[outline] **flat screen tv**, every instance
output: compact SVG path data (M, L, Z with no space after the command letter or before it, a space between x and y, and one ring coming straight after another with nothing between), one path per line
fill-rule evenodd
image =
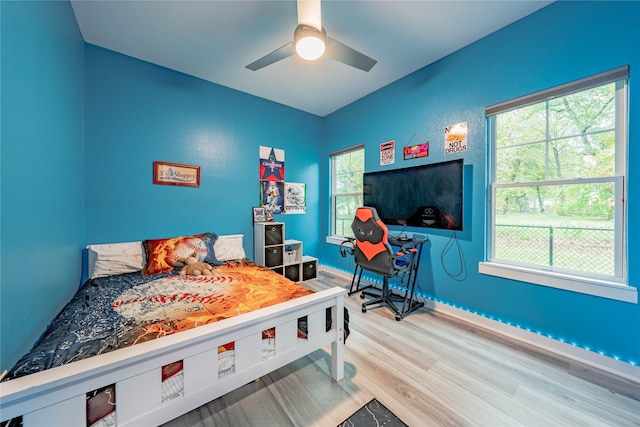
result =
M463 230L463 159L422 165L413 167L364 173L363 178L363 206L375 207L384 224L418 227L458 230Z

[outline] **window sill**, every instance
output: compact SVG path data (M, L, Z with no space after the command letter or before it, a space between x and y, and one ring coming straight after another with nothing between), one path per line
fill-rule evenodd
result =
M500 277L565 290L636 304L638 303L638 292L637 288L610 281L583 278L569 275L549 272L542 272L537 270L503 264L492 262L480 262L478 266L478 273Z
M339 245L348 240L347 238L336 236L326 236L326 243L330 244Z

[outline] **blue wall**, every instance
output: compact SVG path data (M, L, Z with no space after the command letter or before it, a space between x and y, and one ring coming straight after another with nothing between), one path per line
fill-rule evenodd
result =
M322 133L322 118L83 43L69 2L2 2L2 220L1 369L8 369L31 346L79 285L81 266L81 251L85 244L137 240L212 231L222 234L244 233L247 256L253 257L252 207L259 204L259 145L285 149L285 180L307 184L307 215L278 215L275 219L285 222L287 237L303 240L306 254L317 255L318 242L319 156ZM201 186L196 189L152 184L154 160L201 165ZM39 263L27 271L23 266L27 257Z
M634 80L640 67L640 2L557 2L539 11L327 117L325 126L326 140L323 154L365 141L366 171L379 170L379 143L396 139L396 168L463 157L465 161L465 209L464 231L457 234L462 250L465 273L461 278L452 278L445 273L443 265L452 273L458 270L458 256L455 247L445 253L443 264L440 257L450 237L450 232L428 231L433 245L424 253L419 278L421 290L435 299L541 332L628 361L640 363L640 305L632 304L478 274L478 263L485 260L485 225L487 221L487 141L484 108L493 104L628 64L631 70L630 99L629 157L631 161L628 184L630 189L639 187L640 172L632 166L640 154L640 106L637 101L640 89ZM629 283L636 287L640 280L638 268L633 262L640 249L637 221L632 220L640 213L640 202L631 189L628 200L629 264ZM467 121L469 129L469 150L462 155L445 156L443 146L444 126ZM416 131L431 141L429 157L423 160L402 161L402 148ZM325 244L320 256L324 263L346 271L351 271L350 261L340 257L336 246ZM321 170L322 176L329 176L325 161ZM328 182L325 178L321 192L328 193ZM327 235L327 221L323 221L323 233ZM323 199L322 212L329 208Z
M30 348L49 322L73 294L79 282L84 219L83 198L84 188L83 133L84 45L69 2L1 2L1 102L1 220L0 337L0 369L7 369Z
M97 243L167 237L210 231L220 234L245 233L245 250L248 256L253 257L252 206L258 206L260 194L259 175L259 145L285 149L285 180L306 183L308 194L308 215L277 215L276 220L285 222L286 237L304 240L306 254L316 253L317 239L319 176L317 162L321 145L322 118L312 115L87 44L86 49L86 119L85 125L86 197L86 242ZM163 161L201 166L200 188L153 185L153 161Z
M458 233L467 271L462 281L446 276L439 257L451 234L434 230L420 273L421 290L438 299L528 327L636 363L640 361L640 306L481 275L477 273L478 262L484 260L486 211L486 146L484 106L624 65L631 64L630 159L638 159L639 108L635 100L634 71L639 65L639 2L558 2L323 119L315 116L83 43L68 2L2 2L2 127L1 308L1 369L6 369L27 350L78 285L81 249L85 244L163 237L211 230L223 234L244 232L246 253L252 257L251 207L258 204L258 146L272 146L286 150L286 180L307 183L308 214L277 217L286 223L288 237L303 240L306 254L319 256L321 263L350 271L349 261L340 257L336 246L323 243L328 231L328 153L365 141L367 170L378 170L378 144L394 138L398 146L396 167L451 159L442 153L443 127L460 121L468 121L470 150L463 155L466 164L465 231ZM200 189L152 184L152 164L155 160L201 165L202 173ZM399 150L417 132L431 140L431 155L424 161L403 161ZM638 224L629 221L629 260L638 252ZM628 203L629 219L640 211L637 199L630 190ZM637 287L639 268L630 262L629 283ZM26 255L40 266L26 274L22 266ZM444 262L451 270L456 269L456 254L448 251ZM639 174L630 167L629 188L638 187Z

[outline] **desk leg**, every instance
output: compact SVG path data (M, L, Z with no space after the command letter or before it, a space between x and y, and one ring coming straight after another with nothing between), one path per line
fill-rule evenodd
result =
M415 288L422 249L422 245L420 243L417 254L416 259L411 261L407 286L403 303L402 310L396 317L396 320L401 320L405 315L418 309L424 306L423 302L414 301L415 292Z
M352 294L357 292L361 289L359 289L360 281L362 273L362 269L356 264L352 278L350 289L348 293L348 295L352 295ZM356 286L354 290L354 285ZM357 281L356 279L357 276Z

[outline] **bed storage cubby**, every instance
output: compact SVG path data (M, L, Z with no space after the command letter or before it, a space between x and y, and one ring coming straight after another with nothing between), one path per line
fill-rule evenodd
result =
M86 426L93 426L98 420L103 420L104 425L115 425L117 420L116 405L116 389L115 384L112 384L92 391L86 394Z
M163 404L173 399L184 396L184 385L183 364L183 360L178 361L163 366L161 371L162 379L162 402Z
M298 240L290 239L285 239L285 224L278 222L266 222L262 223L255 223L254 232L254 259L256 263L265 266L295 282L303 281L313 279L317 277L317 258L303 255L303 242Z

